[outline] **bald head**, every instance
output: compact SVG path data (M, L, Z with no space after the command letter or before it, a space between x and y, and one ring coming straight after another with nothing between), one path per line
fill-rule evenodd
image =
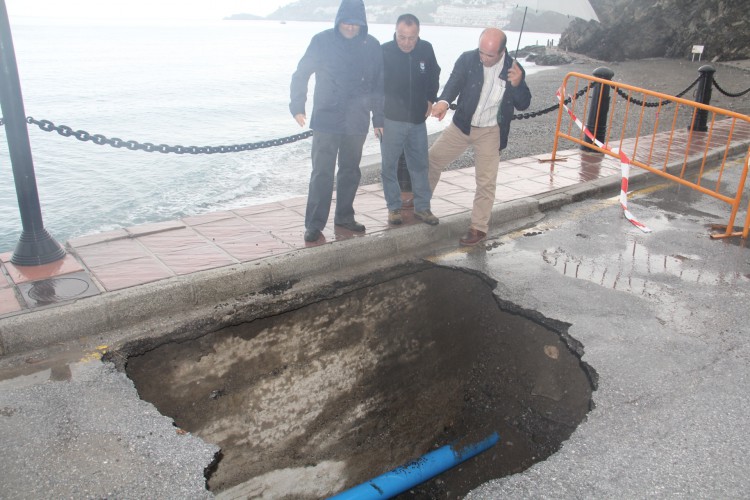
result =
M486 28L479 37L479 47L480 60L485 67L491 67L498 63L505 50L507 39L506 35L502 30L495 28Z

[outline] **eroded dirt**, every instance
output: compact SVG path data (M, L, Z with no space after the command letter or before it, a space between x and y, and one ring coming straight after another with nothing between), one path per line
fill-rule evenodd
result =
M497 430L501 441L485 453L404 494L400 498L458 498L485 481L524 470L555 452L590 409L593 371L582 364L561 324L499 304L487 279L459 270L434 267L353 291L335 299L317 302L281 315L259 319L184 342L172 342L128 359L126 370L142 396L182 428L222 447L222 457L209 480L209 489L226 497L318 498L339 492L401 465L443 445L476 443Z

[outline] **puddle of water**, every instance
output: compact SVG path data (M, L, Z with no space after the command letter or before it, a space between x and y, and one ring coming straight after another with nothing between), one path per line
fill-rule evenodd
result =
M485 481L523 470L555 452L591 408L592 372L563 340L566 336L518 313L501 310L487 279L465 271L434 267L302 307L285 314L256 320L183 342L169 342L143 353L128 352L126 370L142 396L183 428L222 448L222 456L209 480L210 490L232 497L317 498L330 495L379 475L446 444L478 441L498 431L501 441L496 447L406 494L422 498L457 498Z
M721 285L735 285L747 282L748 278L739 270L728 272L718 272L708 268L708 263L702 256L680 253L678 250L670 254L655 253L636 239L630 238L625 249L605 255L589 256L575 255L561 248L548 248L542 252L542 259L563 275L589 281L608 288L641 295L652 292L661 285L655 282L651 277L661 275L660 282L665 274L685 282L714 286Z

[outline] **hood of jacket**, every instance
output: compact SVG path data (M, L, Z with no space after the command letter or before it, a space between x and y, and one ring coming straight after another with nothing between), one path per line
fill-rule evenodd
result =
M341 4L337 13L334 27L337 33L339 24L343 22L350 24L357 24L361 26L360 31L358 36L361 37L368 35L368 29L364 0L342 0Z

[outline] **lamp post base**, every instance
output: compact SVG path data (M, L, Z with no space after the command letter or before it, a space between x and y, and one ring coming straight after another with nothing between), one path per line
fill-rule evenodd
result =
M55 239L48 233L46 229L42 229L38 231L23 231L12 256L10 262L15 265L22 266L35 266L50 263L61 259L66 255L65 251Z

